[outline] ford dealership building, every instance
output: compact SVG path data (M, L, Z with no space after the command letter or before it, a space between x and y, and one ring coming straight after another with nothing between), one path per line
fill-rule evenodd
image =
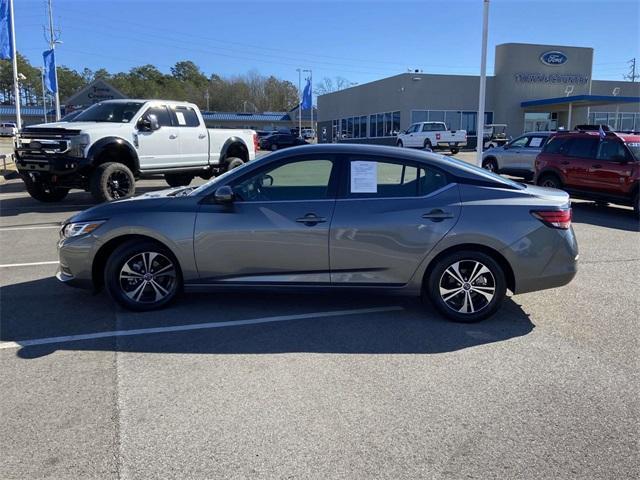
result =
M527 131L554 130L587 123L603 123L620 130L640 130L640 83L592 79L593 48L509 43L496 46L494 75L487 77L485 123L507 124L507 135L515 136ZM470 144L475 144L478 102L479 76L412 73L404 73L318 97L318 141L323 142L342 141L393 144L397 132L418 121L445 121L450 129L463 129L468 132Z

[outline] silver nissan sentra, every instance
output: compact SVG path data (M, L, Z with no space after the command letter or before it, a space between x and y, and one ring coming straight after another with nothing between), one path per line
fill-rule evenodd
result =
M508 288L515 294L562 286L576 275L578 250L572 227L569 197L564 191L519 184L463 162L437 154L389 147L350 144L298 146L268 155L230 171L201 186L176 188L95 206L69 219L60 232L58 280L68 284L96 289L105 288L116 302L131 310L148 310L165 306L183 290L272 288L309 289L366 289L370 291L425 296L442 315L455 321L474 322L492 315L501 306Z

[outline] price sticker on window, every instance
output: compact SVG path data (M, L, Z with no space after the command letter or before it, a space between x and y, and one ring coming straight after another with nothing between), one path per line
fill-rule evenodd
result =
M377 193L377 162L361 161L355 161L351 163L351 193Z
M175 111L175 114L179 125L186 125L186 120L183 112L177 111Z
M542 140L544 140L540 137L532 137L529 144L529 147L538 147L542 144Z

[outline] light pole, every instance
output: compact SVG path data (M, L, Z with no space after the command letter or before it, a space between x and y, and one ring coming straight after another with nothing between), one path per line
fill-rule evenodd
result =
M477 166L482 166L482 155L484 135L485 98L486 90L486 62L487 48L488 26L489 4L489 0L483 0L483 15L482 38L481 67L479 94L479 103L477 123L477 144L476 148L477 152L476 162Z

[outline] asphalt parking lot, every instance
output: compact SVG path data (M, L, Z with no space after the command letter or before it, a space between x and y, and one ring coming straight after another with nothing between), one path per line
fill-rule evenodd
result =
M58 223L92 204L89 194L74 191L60 204L41 204L29 198L18 179L0 185L0 356L2 364L0 386L1 479L216 478L426 478L637 479L639 464L640 391L639 387L640 249L639 226L630 209L575 202L573 223L580 246L580 270L573 283L563 288L512 297L495 317L475 325L449 324L417 300L354 295L191 294L164 311L136 314L117 308L105 294L94 295L58 284L54 277ZM163 188L162 180L145 180L138 185L141 192Z

